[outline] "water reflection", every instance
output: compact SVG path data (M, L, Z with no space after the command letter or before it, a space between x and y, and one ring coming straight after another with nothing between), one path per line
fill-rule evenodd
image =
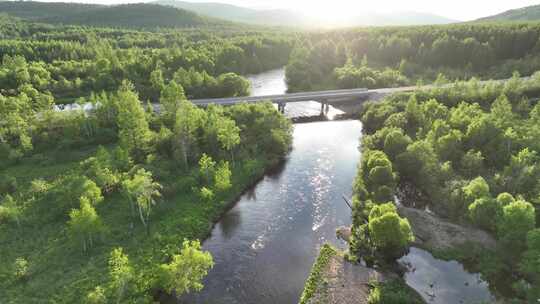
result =
M278 94L283 94L287 91L287 87L285 79L285 71L284 67L279 69L271 70L259 74L249 75L245 76L249 81L251 85L251 96L262 96Z
M441 304L466 303L492 303L495 299L491 294L487 283L481 279L480 274L472 274L466 271L461 264L455 261L445 261L434 258L430 253L424 250L412 247L408 255L398 261L407 266L408 270L405 275L405 279L408 285L417 290L428 303Z
M224 239L230 239L234 233L236 229L240 226L241 222L241 213L236 209L234 209L229 212L225 214L218 224L217 227Z

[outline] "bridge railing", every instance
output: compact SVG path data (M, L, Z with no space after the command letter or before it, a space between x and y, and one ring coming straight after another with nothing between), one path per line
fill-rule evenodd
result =
M307 92L285 94L275 95L253 96L239 97L221 98L201 99L191 100L192 103L196 105L207 105L212 104L229 105L243 102L252 103L265 101L269 100L276 103L299 102L313 100L317 101L320 100L327 100L337 98L353 97L366 95L368 93L368 89L364 88L359 88L357 89L334 90Z

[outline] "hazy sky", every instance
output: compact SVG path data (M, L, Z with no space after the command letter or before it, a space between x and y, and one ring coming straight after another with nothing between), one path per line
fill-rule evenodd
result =
M335 16L348 16L362 10L375 11L410 11L427 12L436 14L458 20L466 21L498 13L510 9L522 7L530 5L540 4L540 0L453 0L449 1L435 0L373 0L369 1L361 0L329 0L325 1L309 0L185 0L192 2L220 2L256 8L276 8L297 9L313 15L326 15L331 14ZM80 2L91 3L112 4L132 2L148 2L148 0L62 0L65 2Z

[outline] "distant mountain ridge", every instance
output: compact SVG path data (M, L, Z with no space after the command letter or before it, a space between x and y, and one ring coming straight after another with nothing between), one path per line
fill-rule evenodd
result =
M193 11L199 14L231 21L255 24L259 25L282 26L320 27L323 22L327 21L290 10L281 9L267 10L261 10L237 6L229 4L210 2L189 2L177 0L157 0L152 3L174 7ZM366 13L359 13L358 16L346 18L330 22L329 25L342 26L346 26L395 25L447 24L457 22L458 21L432 14L415 12L403 12L390 14L386 14L365 12Z
M478 19L475 21L540 21L540 5L532 5L534 6L529 6L517 9L508 10L502 13Z
M165 7L161 5L144 3L115 5L111 6L91 4L52 2L20 1L0 1L0 12L27 20L49 23L56 23L82 25L97 26L126 27L144 28L161 27L192 27L207 26L213 24L224 24L228 22L201 16L193 12L181 9Z

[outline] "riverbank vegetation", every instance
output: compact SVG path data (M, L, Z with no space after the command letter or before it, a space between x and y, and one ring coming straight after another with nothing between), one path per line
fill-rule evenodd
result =
M191 97L232 96L247 94L249 84L240 74L259 71L280 65L278 58L286 58L290 43L287 38L263 32L209 32L194 30L149 32L113 29L54 26L21 22L2 17L0 55L3 59L0 68L0 251L0 298L10 303L149 303L162 292L179 294L202 289L201 281L213 264L212 257L201 249L199 241L207 236L213 224L244 190L259 179L289 151L292 139L292 124L269 103L253 105L243 104L225 108L216 105L199 109L187 100ZM91 107L66 111L56 111L54 105L74 99Z
M480 248L476 250L453 250L437 255L458 258L476 266L495 291L514 298L518 302L536 301L540 293L540 274L538 266L538 219L540 204L540 164L538 139L540 135L540 105L537 100L540 95L540 74L536 73L530 79L520 79L518 73L508 82L489 82L481 85L476 79L465 82L457 82L441 87L388 97L383 102L367 104L361 118L365 134L362 140L363 156L354 187L352 253L369 261L381 257L396 258L396 248L406 248L410 227L405 219L400 219L392 205L383 204L397 196L403 204L429 209L464 225L475 225L495 235L499 242L493 253ZM376 241L377 235L372 228L374 217L380 214L386 209L390 214L386 230L392 237L391 247ZM389 257L384 248L393 248ZM378 250L382 250L382 255L371 255Z
M422 299L420 295L413 290L403 282L404 281L399 279L395 279L387 282L377 283L373 283L371 287L371 291L367 301L368 304L385 304L389 303L394 304L421 304L425 303Z
M324 244L321 248L318 256L313 266L309 276L306 281L299 303L302 304L306 304L312 302L312 297L313 299L315 293L320 291L325 283L325 276L324 272L329 263L331 258L337 256L339 253L337 249L328 244Z
M436 81L440 74L451 80L468 79L474 76L483 79L496 79L509 78L515 70L525 77L540 69L539 47L540 27L537 23L514 24L490 23L488 24L462 24L439 26L398 27L380 28L366 28L328 31L306 34L293 50L286 71L288 87L290 91L300 91L330 89L395 87Z

